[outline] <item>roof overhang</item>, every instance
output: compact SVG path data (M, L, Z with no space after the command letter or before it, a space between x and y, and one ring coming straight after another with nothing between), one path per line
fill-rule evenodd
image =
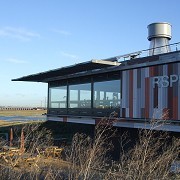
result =
M12 81L21 81L38 82L49 82L49 79L53 79L53 77L61 77L71 75L71 77L75 76L78 74L79 74L91 71L95 71L110 67L114 66L118 66L122 63L117 62L117 59L113 58L109 59L101 60L93 60L82 63L77 64L69 66L56 69L43 72L26 76L21 77L16 79L12 79Z

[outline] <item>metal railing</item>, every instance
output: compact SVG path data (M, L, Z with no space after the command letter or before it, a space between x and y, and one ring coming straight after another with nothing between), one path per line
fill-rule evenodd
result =
M180 49L180 42L176 42L178 43L168 44L170 45L160 46L155 48L149 49L138 51L131 53L118 56L116 56L116 59L119 61L131 60L133 59L145 57L152 56L153 52L156 52L157 55L159 54L166 53L164 52L164 48L169 49L169 51L167 51L167 53L172 52L179 51ZM157 51L159 52L157 54L156 50ZM161 51L162 49L162 53Z

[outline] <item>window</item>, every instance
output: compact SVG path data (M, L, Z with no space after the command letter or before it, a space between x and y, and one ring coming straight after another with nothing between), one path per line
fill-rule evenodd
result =
M70 85L69 88L69 108L91 108L91 84L89 83L85 83L87 84Z
M67 86L63 86L59 87L53 87L49 88L49 107L52 108L66 108L67 106Z
M93 101L94 108L119 108L120 106L120 100L121 96L120 87L120 80L114 80L110 81L96 82L94 84L94 103Z

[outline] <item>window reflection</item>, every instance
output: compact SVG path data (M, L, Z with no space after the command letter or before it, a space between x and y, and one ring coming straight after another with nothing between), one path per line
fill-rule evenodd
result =
M113 80L113 81L95 82L94 85L94 108L119 108L120 106L120 80Z
M70 85L69 88L69 108L91 108L91 84L89 83L85 83L87 84Z
M91 98L92 93L91 90L91 83L85 83L83 84L69 85L68 89L67 86L51 87L49 89L49 108L67 108L67 103L69 108L89 108L89 110L92 106L91 103L93 97L93 99L93 108L102 109L109 108L107 109L118 108L120 107L121 93L121 80L110 80L112 81L94 82L93 95ZM67 93L69 98L68 99L68 104L67 102Z
M66 108L67 106L67 86L63 86L59 87L53 87L49 88L49 107L52 108Z

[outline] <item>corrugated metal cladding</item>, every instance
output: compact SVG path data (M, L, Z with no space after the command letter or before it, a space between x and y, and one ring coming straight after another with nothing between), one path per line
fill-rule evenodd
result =
M155 66L136 69L128 70L122 72L122 102L121 117L132 118L149 118L166 119L170 119L175 120L180 119L180 63L173 63L171 64L159 65ZM154 82L154 77L161 77L166 75L166 81L168 75L168 83L169 83L168 87L158 87ZM177 80L171 84L170 78L173 74L177 77L173 81Z

